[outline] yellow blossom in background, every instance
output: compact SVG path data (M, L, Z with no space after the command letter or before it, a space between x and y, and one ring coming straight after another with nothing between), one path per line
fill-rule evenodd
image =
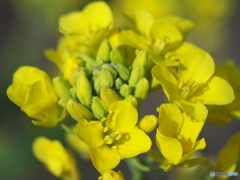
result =
M212 57L208 53L204 51L199 48L194 48L183 56L177 69L170 69L165 66L161 65L156 65L152 70L152 74L155 79L162 85L164 91L169 101L175 102L192 120L197 121L202 121L206 119L208 113L207 108L203 105L222 105L231 103L234 99L234 93L232 88L228 82L222 78L214 75L215 66Z
M57 177L59 177L63 179L64 180L79 180L79 175L74 158L73 158L71 153L64 149L64 148L60 142L56 140L52 141L44 137L39 137L34 140L33 145L33 152L36 158L43 163L50 172Z
M150 149L151 145L151 141L149 137L141 130L136 127L138 119L138 114L136 110L129 102L125 101L118 101L113 103L108 107L109 115L105 118L100 121L94 121L80 120L76 126L75 131L79 138L84 142L90 147L90 156L95 167L101 174L116 167L119 163L121 159L133 157L142 153L146 152Z
M112 170L109 170L104 173L102 173L104 174L97 179L99 180L125 180L124 176L122 172L120 170L116 172Z
M231 122L232 117L239 119L240 119L240 83L238 79L239 76L240 78L240 68L232 61L228 61L223 64L224 65L218 66L216 68L216 75L221 77L228 81L233 88L235 94L235 98L233 102L227 105L219 106L208 106L209 112L208 118L208 122L209 122L216 125L223 125Z
M46 127L51 127L55 126L59 122L66 116L66 111L57 104L58 98L56 93L53 87L49 76L45 72L34 67L28 66L22 66L14 73L12 85L9 86L7 90L7 94L10 100L20 107L22 111L23 111L30 117L37 120L32 121L33 124Z
M238 168L240 157L240 133L236 133L230 138L226 144L220 151L218 155L217 163L216 168L214 171L217 172L236 172L240 173L239 170L239 166ZM222 179L222 180L230 178L227 176L218 176L218 179Z
M206 145L205 140L206 139L202 139L197 142L197 139L205 122L204 121L198 122L193 122L188 118L186 114L181 112L179 108L172 104L164 104L159 107L159 127L156 134L156 140L157 146L160 151L165 159L162 165L165 171L170 171L174 165L178 165L189 159L198 150L204 149Z

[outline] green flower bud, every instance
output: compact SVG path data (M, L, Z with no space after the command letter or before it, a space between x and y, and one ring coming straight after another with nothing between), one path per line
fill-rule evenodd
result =
M110 65L114 66L118 73L121 79L125 80L126 81L129 79L130 73L128 68L127 68L123 65L119 63L113 63Z
M100 75L93 78L94 82L93 85L94 83L94 89L98 95L99 93L101 88L100 81L100 76Z
M119 90L124 83L123 82L121 78L117 78L115 81L115 85L116 89L118 89Z
M149 133L153 131L157 125L158 124L158 120L156 116L154 115L147 115L143 117L138 123L138 127L146 133Z
M129 81L129 85L132 87L135 87L136 85L139 81L139 80L143 78L145 74L145 70L144 66L139 66L141 65L133 67L133 69L132 69L130 77L128 83Z
M94 96L92 99L92 101L91 108L94 114L97 119L101 119L107 115L107 113L104 108L101 100L98 96Z
M99 48L96 56L96 60L98 61L100 60L104 62L108 62L110 58L109 56L110 56L111 49L112 49L110 44L108 40L106 40L108 39L104 40L101 44Z
M106 65L105 63L102 67L102 69L106 69L106 70L110 71L114 78L115 79L117 77L118 73L116 69L111 65L106 63Z
M79 100L82 104L89 106L91 104L92 96L92 87L90 82L87 77L85 73L81 72L80 72L77 79L76 88L76 93Z
M142 78L137 84L135 90L134 96L138 99L138 102L141 102L147 98L149 90L149 82L146 78Z
M72 99L69 99L67 103L67 110L71 117L77 121L82 120L80 119L84 119L91 120L93 116L92 114L87 107L86 107L80 103L79 103Z
M131 95L132 91L132 89L129 85L125 84L123 84L120 89L120 94L121 96L126 97L130 95Z
M104 69L102 68L101 72L99 76L100 76L100 83L101 87L105 87L110 88L113 86L114 82L114 78L111 72L106 69Z
M62 98L71 97L70 90L71 87L69 83L63 78L59 76L54 78L53 79L53 86L59 98Z
M62 98L58 101L58 105L66 109L67 109L67 104L70 98Z
M122 46L117 46L119 47L116 47L111 51L110 56L110 61L113 63L119 63L125 65L126 63L126 57L124 49Z
M74 85L70 90L71 97L72 97L76 99L77 99L76 88Z
M95 60L93 59L89 56L85 54L79 53L74 53L74 55L85 63L85 67L89 70L92 70L94 68L95 64Z
M100 93L100 95L104 109L107 111L108 111L108 106L114 102L118 101L119 99L120 101L120 98L115 91L109 88L101 88Z
M125 100L132 104L136 109L138 105L138 102L136 98L137 97L132 96L134 95L130 95L126 97Z
M92 72L93 76L97 76L100 75L101 71L101 68L97 66L97 67L94 68Z
M137 65L144 66L146 68L148 61L148 52L146 50L142 50L138 52L137 53L136 58L134 59L132 67L139 66Z

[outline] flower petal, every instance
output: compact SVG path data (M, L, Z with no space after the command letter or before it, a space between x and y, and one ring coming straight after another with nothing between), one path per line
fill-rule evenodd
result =
M91 148L96 148L100 146L104 143L103 136L103 127L101 123L102 122L96 121L90 121L90 122L85 119L83 119L79 121L75 127L75 130L74 130L77 136Z
M231 103L234 99L234 93L232 88L228 82L222 78L221 78L217 76L213 76L206 85L199 90L203 92L199 95L195 94L194 95L191 99L191 101L194 101L194 99L201 99L203 104L212 105L223 105Z
M210 78L213 75L215 67L214 62L211 56L206 52L199 48L194 48L194 49L185 54L180 61L179 68L179 72L178 77L179 81L182 80L186 83L191 82L189 81L195 80L197 84L198 83L206 83Z
M106 125L109 129L122 132L128 132L132 130L136 124L138 119L138 114L135 108L128 102L123 100L124 101L118 101L111 104L108 109L109 109L110 114L109 115L107 118Z
M177 139L171 137L167 137L160 133L158 129L157 132L156 137L156 141L158 148L162 154L168 161L168 162L177 165L180 159L181 159L182 155L183 152L182 147L180 143Z
M90 151L90 156L92 160L94 167L102 174L106 171L110 170L114 168L118 165L120 161L120 157L117 151L115 150L110 149L108 146L104 145L103 145L98 148L91 148Z
M178 88L178 82L176 78L174 76L168 69L168 68L162 65L155 65L152 69L152 76L162 85L164 92L168 98L169 101L173 101L174 100L179 99L180 96Z
M139 155L140 154L146 152L150 149L152 143L151 140L142 130L138 129L134 129L126 136L129 136L129 139L121 142L121 139L120 142L122 143L116 144L119 150L117 150L119 153L121 158L128 158Z

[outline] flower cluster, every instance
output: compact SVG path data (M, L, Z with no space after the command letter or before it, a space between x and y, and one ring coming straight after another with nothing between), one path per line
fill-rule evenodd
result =
M239 98L240 83L236 82L235 75L240 76L240 69L231 61L220 67L216 67L213 58L206 52L193 44L184 41L188 34L196 27L192 21L173 16L156 19L147 10L137 10L131 15L127 15L127 19L134 25L130 30L122 30L115 28L111 9L105 2L97 1L89 4L81 11L72 12L59 18L59 30L63 35L59 41L57 49L50 49L45 51L45 56L59 68L60 75L51 79L45 72L34 67L26 66L21 67L14 73L13 82L7 90L8 97L30 117L34 119L33 124L46 127L62 126L67 132L67 141L86 159L90 158L94 166L101 175L98 180L123 180L124 176L121 171L116 172L112 170L124 159L139 172L143 171L162 170L167 172L177 167L190 167L206 161L205 157L190 159L196 151L204 149L206 145L205 138L197 139L206 121L217 124L225 124L229 122L229 114L240 119ZM74 180L79 178L73 156L57 141L52 141L40 136L33 144L34 155L46 165L47 169L55 175L64 179ZM162 88L169 102L161 105L157 108L158 117L152 114L139 119L139 108L142 102L147 98L149 93ZM138 154L147 153L154 160L161 164L157 167L152 167L135 159ZM63 123L68 115L76 121L71 121L73 128L68 127ZM147 135L155 130L156 143ZM222 155L226 150L221 150L218 167L221 167ZM152 144L157 144L157 149L152 148Z

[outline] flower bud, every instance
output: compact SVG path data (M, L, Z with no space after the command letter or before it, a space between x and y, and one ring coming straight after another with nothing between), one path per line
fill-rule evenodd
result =
M66 109L67 109L67 104L70 98L62 98L58 101L58 105Z
M77 99L76 88L74 85L70 90L71 97Z
M113 63L119 63L125 65L126 63L126 57L124 49L122 46L120 46L113 48L113 49L110 54L110 61Z
M64 98L71 97L70 90L71 86L70 85L66 80L59 76L54 78L53 79L53 86L59 98Z
M97 96L94 96L92 99L92 101L91 108L94 114L97 119L101 119L106 116L107 113L104 108L102 104L102 103L101 99Z
M157 125L158 124L158 120L156 116L154 115L147 115L143 117L138 123L138 127L146 133L149 133L153 131Z
M119 90L123 84L123 82L121 78L117 78L115 81L115 85L116 89L118 89Z
M143 102L141 101L145 100L148 95L149 89L149 82L146 78L142 78L137 84L135 90L134 96L138 99L138 102Z
M92 118L92 114L89 110L88 108L72 99L69 99L67 103L67 110L71 117L77 121L82 120L80 119L84 119L91 120Z
M94 89L98 95L99 93L101 88L100 81L100 76L95 76L97 77L93 78L94 81L93 86L94 84Z
M125 100L132 104L136 109L138 105L138 102L136 98L137 97L132 96L134 95L130 95L126 97Z
M133 67L133 68L131 72L131 73L128 83L129 81L129 85L132 87L135 87L136 85L139 81L139 80L143 78L145 74L145 68L142 66L137 66Z
M142 50L138 52L135 59L134 59L132 67L139 66L139 65L142 66L146 68L148 61L148 52L146 50Z
M84 62L85 66L88 70L92 70L94 68L95 64L95 60L93 59L89 56L85 54L79 53L74 53L75 56Z
M101 71L101 68L97 66L97 67L94 68L92 72L93 76L97 76L100 75Z
M110 65L114 66L118 73L121 79L125 80L126 81L129 79L130 73L128 68L127 68L123 65L119 63L113 63Z
M107 111L108 111L108 106L114 102L119 101L117 100L121 100L120 99L116 92L113 90L109 88L101 88L100 93L100 95L104 109Z
M125 84L123 84L120 89L120 94L121 96L126 97L130 95L131 95L132 91L132 89L129 85Z
M76 88L76 93L79 100L82 104L89 106L91 104L92 96L92 87L90 82L87 77L85 73L81 72L80 72L77 79Z
M110 56L111 49L112 49L110 44L108 40L107 39L103 41L100 46L97 53L96 58L97 61L102 60L104 62L108 62L110 58L109 56Z
M117 77L118 73L116 69L111 65L106 63L106 65L105 63L102 67L102 69L106 69L106 70L110 71L114 78L115 79Z
M114 82L114 78L112 74L109 70L102 68L101 72L99 76L100 76L100 83L101 87L105 87L110 88L113 86Z

